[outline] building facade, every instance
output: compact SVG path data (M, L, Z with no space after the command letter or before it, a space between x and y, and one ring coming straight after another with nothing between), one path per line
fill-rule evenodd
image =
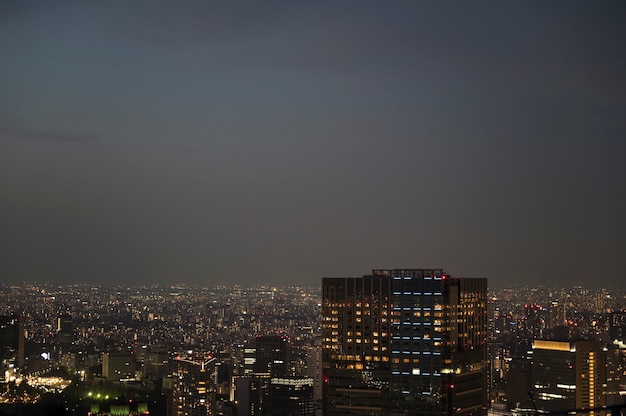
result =
M536 340L533 342L532 369L533 394L538 409L549 411L560 411L578 409L595 409L606 405L606 353L603 342L597 341L558 341ZM587 410L580 414L593 416L611 414L608 410L602 411Z
M452 278L440 269L375 269L372 274L357 278L324 278L322 311L323 319L323 402L325 415L474 415L486 414L488 404L487 315L487 279Z
M3 377L6 371L13 372L24 367L25 362L24 343L25 339L24 334L24 319L20 316L0 316L0 370Z
M322 387L323 383L322 370L322 342L321 338L316 338L313 346L309 346L306 350L306 375L314 380L314 400L320 402L322 399Z
M272 378L270 381L269 397L270 409L270 414L274 416L314 416L314 402L313 398L314 390L314 379L306 377L289 377L287 378Z
M287 376L289 363L290 343L289 337L284 334L278 334L274 335L257 335L255 338L255 353L254 372L259 373L269 373L273 377L283 377Z
M261 416L269 393L269 385L270 381L269 374L265 373L260 374L248 373L242 376L234 376L235 387L233 390L237 413L238 415Z
M107 352L102 354L102 376L109 380L115 381L128 380L134 380L136 375L136 360L134 354L130 353L116 352Z
M172 412L174 416L210 416L214 414L215 400L215 385L213 376L215 371L215 358L197 361L178 357L174 359L175 371L173 375L172 394Z

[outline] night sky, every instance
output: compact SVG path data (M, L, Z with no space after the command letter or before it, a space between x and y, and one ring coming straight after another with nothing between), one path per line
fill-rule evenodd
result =
M167 4L153 1L51 2L4 1L0 3L0 281L6 283L158 283L320 285L323 276L361 276L374 268L439 267L456 276L487 277L491 286L581 283L593 287L626 285L626 1L475 2L172 2Z

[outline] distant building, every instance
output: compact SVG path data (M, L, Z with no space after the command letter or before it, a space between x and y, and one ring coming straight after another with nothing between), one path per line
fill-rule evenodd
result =
M255 352L254 373L269 373L273 377L284 377L288 375L288 369L290 357L290 342L289 337L283 334L275 335L258 335L255 339Z
M24 367L24 321L22 316L0 316L0 368L3 376L5 371Z
M626 311L612 311L609 316L609 329L608 329L610 341L618 341L622 343L626 343Z
M564 411L574 409L591 409L606 405L606 354L603 343L598 341L555 341L535 340L533 344L532 365L532 380L533 388L532 392L538 409L549 411ZM586 411L580 414L592 416L611 414L607 411Z
M167 376L169 364L169 354L167 350L163 348L154 348L156 349L151 349L145 353L143 369L143 377L149 380L156 380Z
M73 321L71 315L66 313L67 314L62 314L57 317L56 328L56 332L72 332L73 330Z
M323 374L322 365L322 342L320 338L317 338L312 346L307 347L306 352L306 375L314 380L314 400L322 402L322 391L323 381L322 372Z
M270 380L269 397L269 406L270 414L274 416L314 416L314 401L313 397L314 389L314 380L311 378L298 378L292 377L290 378L273 378Z
M234 377L234 381L235 387L233 392L236 405L237 415L259 416L263 414L263 410L266 403L269 390L269 383L270 381L269 374L260 374L248 373L248 374Z
M196 361L180 358L174 359L175 371L173 375L172 392L172 414L175 416L210 416L214 414L215 402L215 385L213 376L215 368L215 357L205 361Z
M556 327L563 327L566 323L566 309L564 304L553 300L549 305L549 309L548 330Z
M115 381L135 379L136 363L135 357L133 353L112 352L103 353L102 360L102 376L109 380Z
M544 332L546 328L546 310L537 304L527 304L524 306L525 318L525 329L528 336L532 339L539 339L543 337Z
M372 274L358 278L324 278L322 313L323 323L324 415L481 415L486 414L488 405L488 381L489 363L487 357L487 280L483 278L452 278L440 269L395 269L391 270L374 270Z
M626 344L620 341L613 341L607 345L607 405L617 405L625 403L626 391L626 367Z
M523 358L513 358L510 363L509 371L506 374L506 396L509 408L514 409L533 409L534 405L529 396L533 389L532 378L532 363L529 359Z
M234 375L242 375L254 372L256 360L256 344L253 342L247 341L237 346L235 352L235 358Z
M66 347L72 344L74 340L73 322L72 318L70 314L62 314L57 318L55 339L57 346L62 347Z

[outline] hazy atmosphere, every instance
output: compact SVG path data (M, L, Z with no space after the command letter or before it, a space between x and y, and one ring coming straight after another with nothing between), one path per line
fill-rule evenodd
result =
M456 276L488 277L490 286L581 283L591 286L625 286L626 265L626 2L229 2L4 2L0 5L0 282L43 282L251 284L267 283L318 286L322 276L360 276L374 268L439 267Z

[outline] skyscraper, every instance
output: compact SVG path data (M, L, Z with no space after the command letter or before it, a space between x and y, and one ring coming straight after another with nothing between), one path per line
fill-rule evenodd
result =
M215 385L213 377L215 366L215 358L198 361L177 357L174 361L176 369L173 375L172 406L174 416L208 416L213 415L215 402Z
M388 270L374 270L372 274L357 278L323 278L323 317L324 415L336 415L485 415L488 404L487 317L487 280L483 278L452 278L440 269L392 269Z
M274 416L312 416L314 413L313 392L314 394L314 380L311 378L303 378L289 377L287 378L272 378L270 382L269 391L270 414Z
M322 342L321 338L316 338L313 346L306 347L306 367L307 365L306 375L314 380L314 400L321 402L322 398L322 387L323 383L322 372Z
M257 335L255 339L256 351L255 350L256 359L254 365L254 372L259 373L269 372L272 377L283 377L287 376L289 360L290 345L289 338L284 334L277 334L275 335Z
M136 361L134 354L122 352L106 352L102 354L102 376L110 380L115 380L117 381L127 379L135 379Z
M535 340L533 344L532 365L532 376L533 392L537 406L540 410L555 411L561 411L573 409L593 409L606 405L606 353L603 342L597 341L557 341ZM593 416L611 414L608 410L600 411L588 410L581 413Z
M24 321L22 316L0 316L0 370L4 376L5 370L15 370L15 369L24 367Z
M71 345L74 340L73 325L72 315L66 313L61 315L57 318L56 327L56 333L55 338L58 350L62 347L66 348Z

